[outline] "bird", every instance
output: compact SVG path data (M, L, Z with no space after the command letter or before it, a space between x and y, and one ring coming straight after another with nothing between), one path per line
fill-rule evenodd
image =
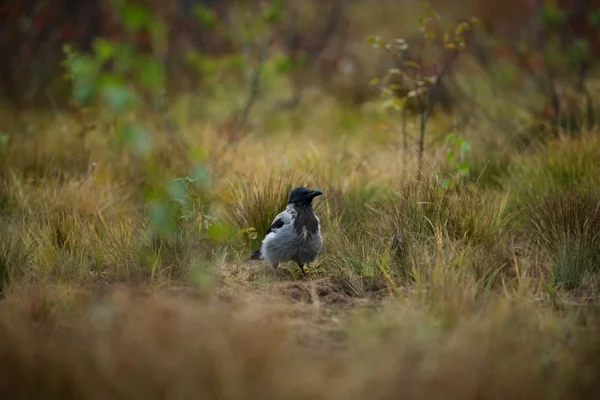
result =
M323 247L323 243L319 218L314 212L312 204L314 198L323 195L323 191L310 189L303 186L299 186L290 191L287 207L275 217L259 248L251 255L250 260L264 260L270 263L276 273L279 264L291 261L295 262L302 271L303 275L306 276L305 266L316 260Z

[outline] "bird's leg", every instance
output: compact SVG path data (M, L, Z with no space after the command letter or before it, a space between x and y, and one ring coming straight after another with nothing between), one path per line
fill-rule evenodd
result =
M279 263L278 262L274 262L273 264L272 262L273 273L276 274Z
M300 268L304 276L306 276L306 271L305 273L304 265L303 263L299 263L298 265Z

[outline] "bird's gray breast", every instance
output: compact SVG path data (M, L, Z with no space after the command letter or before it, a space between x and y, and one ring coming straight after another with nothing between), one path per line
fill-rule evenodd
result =
M322 248L322 237L320 231L319 219L314 215L311 209L289 207L286 211L290 217L290 222L271 232L264 238L261 248L261 253L264 259L270 262L281 262L294 261L300 264L307 264L315 260Z

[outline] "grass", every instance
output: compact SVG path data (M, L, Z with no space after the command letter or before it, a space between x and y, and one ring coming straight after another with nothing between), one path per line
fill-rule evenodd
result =
M472 176L452 190L443 190L432 170L444 168L445 148L429 148L424 171L416 171L414 154L402 151L395 130L379 130L371 124L381 116L369 108L348 111L327 98L315 97L314 114L305 109L306 117L279 115L276 126L257 110L256 128L234 144L227 144L210 122L182 119L178 136L182 147L175 147L158 127L154 130L152 155L142 160L113 146L111 125L94 114L84 118L96 128L82 136L79 121L67 114L31 114L32 134L23 138L13 134L0 153L0 278L6 299L0 303L0 391L11 398L194 398L316 398L320 399L405 398L584 398L598 389L598 274L600 196L597 192L598 133L543 141L524 149L476 141ZM325 250L303 278L294 265L284 265L276 276L263 263L246 261L276 214L284 208L289 189L304 184L326 192L314 202L323 227ZM188 174L199 163L205 166L211 185L190 191L173 237L165 238L154 232L143 202L150 178L161 185ZM480 120L464 136L494 135L493 127ZM480 172L488 165L494 165L489 175ZM261 118L269 129L260 132Z
M440 398L586 398L596 387L598 347L586 328L572 329L583 324L596 326L593 318L578 322L574 315L558 316L522 298L518 303L482 301L476 311L457 310L461 320L453 325L445 324L416 302L402 305L385 304L377 316L362 310L347 313L344 326L336 326L335 318L314 307L254 299L250 302L240 300L228 305L199 303L187 297L163 293L148 294L117 290L96 303L85 293L73 289L67 293L31 287L9 300L0 312L0 347L4 361L0 367L0 388L11 398L49 397L54 398L181 398L202 397L232 399L259 396L264 398L379 399L401 396L411 399ZM331 331L301 331L298 322L310 323L317 319ZM349 332L346 336L332 335L341 328ZM306 346L309 338L315 347Z
M333 99L351 100L376 74L379 57L363 43L352 42L352 52L360 61L352 72L323 83L322 91L307 90L295 111L273 111L272 103L290 89L287 81L264 71L263 92L240 139L228 143L220 124L246 97L233 85L219 84L209 100L188 92L169 102L170 130L166 132L164 117L151 111L142 113L153 147L145 158L119 145L115 123L101 111L21 110L21 128L8 106L0 109L0 152L0 294L7 296L0 303L0 391L6 398L149 399L215 398L318 399L588 399L598 394L600 373L599 308L600 200L598 186L600 147L598 131L546 137L525 108L541 100L521 88L518 72L498 59L495 88L473 73L458 83L485 108L467 110L470 120L435 114L430 122L423 170L418 171L414 148L403 149L402 124L396 113L383 111L377 101L353 108ZM324 251L303 277L295 264L282 265L275 275L265 263L247 260L277 214L285 207L289 190L301 184L326 192L314 201L324 234ZM397 3L373 8L367 1L350 4L350 36L380 35L387 38L407 35L418 18L412 7L402 9L403 23L399 24ZM443 190L433 171L456 172L447 162L443 137L451 130L471 146L469 174L453 189ZM151 222L147 199L159 194L177 195L172 236L161 235ZM186 176L202 178L183 192L172 180ZM410 144L419 134L417 118L410 117L406 126ZM305 76L308 83L316 80L314 70Z
M573 288L581 286L584 278L596 279L599 271L600 235L600 197L596 191L579 191L575 190L557 194L549 194L538 203L530 205L528 212L532 236L539 241L539 244L550 260L552 266L551 271L555 283Z
M600 150L600 143L595 132L575 138L563 138L551 141L544 145L539 146L530 152L517 156L509 168L508 177L506 184L510 186L515 196L526 201L537 198L548 192L562 192L573 188L594 186L598 185L598 165L595 158Z

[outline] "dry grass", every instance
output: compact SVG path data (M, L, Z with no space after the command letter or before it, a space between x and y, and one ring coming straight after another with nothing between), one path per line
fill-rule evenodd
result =
M6 299L0 303L0 392L11 398L282 398L360 399L430 398L585 398L597 388L599 344L597 337L598 274L596 266L597 234L587 233L599 204L597 195L581 198L568 191L573 185L592 186L597 180L597 137L553 141L508 157L505 149L481 149L479 154L502 155L504 164L491 185L459 185L456 190L443 191L430 170L443 168L444 148L431 148L422 174L415 170L415 158L402 152L396 132L370 124L381 116L367 108L351 113L323 98L300 126L250 134L228 146L210 124L189 122L177 133L183 145L178 149L160 129L155 130L153 155L144 161L113 147L111 125L98 116L88 117L97 127L83 136L70 115L31 116L32 134L22 139L13 135L0 153L0 277ZM274 277L267 266L244 261L259 242L240 231L253 226L261 235L284 204L289 188L299 184L322 188L326 195L315 200L325 236L325 252L302 279L292 264ZM198 194L173 238L160 238L153 232L143 202L149 178L163 184L186 174L201 162L212 175L212 186ZM558 259L585 260L584 274L570 286L557 279ZM494 134L483 123L465 134ZM344 130L346 116L354 128Z
M359 108L344 108L333 99L351 100L383 73L379 53L363 42L364 35L409 36L418 18L413 2L382 1L377 7L365 1L350 4L351 54L361 60L349 73L340 73L323 84L323 92L306 90L301 104L291 112L273 112L271 101L290 89L288 81L263 73L263 92L240 139L229 144L218 127L245 98L235 83L220 82L208 99L191 92L169 101L169 113L178 128L166 132L163 116L148 111L142 121L151 131L152 150L145 159L119 144L115 121L101 112L81 109L77 117L62 111L18 110L25 127L17 125L8 106L0 109L0 135L9 134L8 142L0 141L0 396L9 399L186 399L191 398L232 399L578 399L595 398L600 390L600 259L599 132L549 140L526 128L535 124L525 106L540 101L515 82L516 70L497 59L497 90L474 70L457 81L497 122L479 120L480 110L470 109L468 121L435 114L430 122L424 171L418 171L414 150L404 151L399 115L370 102ZM246 261L275 216L285 205L289 188L304 184L326 192L314 202L323 227L325 250L303 278L295 265L283 265L275 276L264 263ZM182 214L171 237L161 237L152 226L146 199L163 191L174 178L191 175L200 164L206 178L176 211ZM452 130L472 144L472 168L465 181L452 190L443 190L432 171L450 172L442 135ZM410 117L407 128L411 143L419 134L418 119ZM311 69L303 79L310 84L317 78ZM461 3L460 14L467 17L469 6ZM454 11L439 3L443 16ZM256 229L258 239L247 233L247 227Z
M600 252L600 197L596 191L569 191L561 194L550 194L539 202L530 205L528 213L532 235L544 250L552 265L552 276L556 284L564 285L572 288L580 286L585 278L596 280L598 275L600 264L599 256Z
M0 367L0 389L8 398L193 398L202 397L228 399L254 398L383 399L401 396L408 399L587 398L597 389L599 346L592 333L598 326L595 317L578 318L576 311L560 316L540 308L528 299L492 301L482 301L475 310L459 309L460 319L446 324L416 302L384 305L377 313L356 311L346 315L342 324L318 305L295 306L278 297L245 299L228 303L200 301L167 293L139 294L118 290L98 301L85 292L37 288L25 289L5 302L0 310L0 351L3 361ZM299 327L315 321L329 330L306 330Z

